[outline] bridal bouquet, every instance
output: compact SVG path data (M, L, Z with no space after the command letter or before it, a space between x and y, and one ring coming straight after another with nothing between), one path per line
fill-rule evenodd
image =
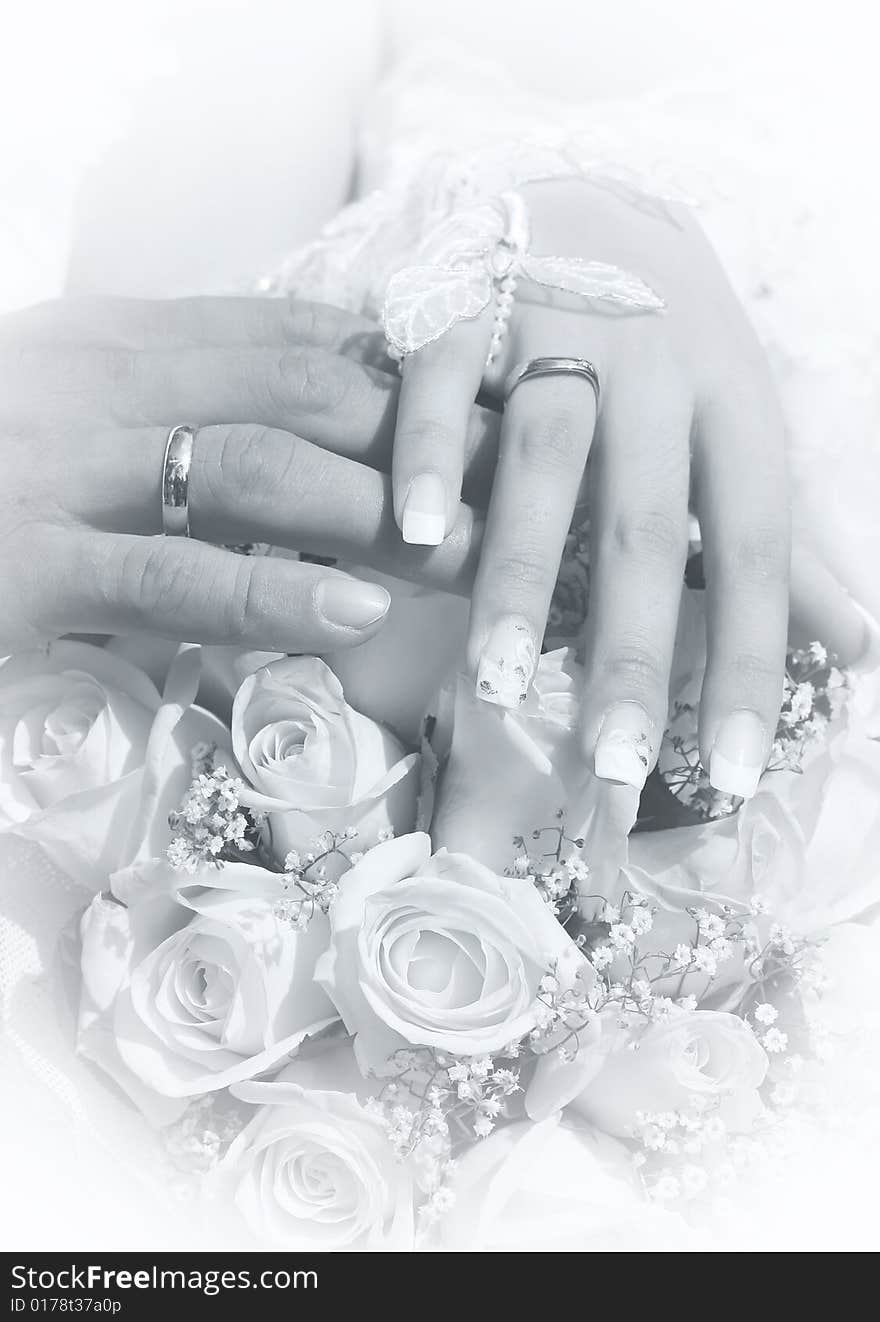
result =
M160 1135L168 1163L204 1207L232 1222L235 1243L267 1248L339 1250L634 1249L682 1244L783 1137L834 1045L848 976L870 952L871 930L857 922L880 900L880 747L866 725L873 681L840 672L819 644L792 654L777 742L758 794L747 803L715 796L698 766L695 706L704 661L701 592L685 590L670 722L659 764L643 794L593 777L578 746L580 668L574 644L545 652L530 697L516 713L477 701L468 679L453 672L434 693L438 655L462 629L458 603L401 587L384 635L341 662L193 647L138 667L125 646L63 642L0 667L0 810L5 827L35 840L95 892L80 921L77 1047ZM565 600L550 625L565 633ZM576 595L576 569L560 587Z

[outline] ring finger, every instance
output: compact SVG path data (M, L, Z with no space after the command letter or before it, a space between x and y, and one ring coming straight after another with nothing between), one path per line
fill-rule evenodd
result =
M509 397L503 418L499 461L490 501L483 546L473 592L468 648L469 665L477 673L477 695L489 702L512 709L524 701L535 670L550 603L589 450L596 418L596 400L592 387L582 378L547 377L522 382Z
M431 548L402 546L393 513L390 478L366 466L324 450L288 432L253 424L205 426L197 430L189 480L189 520L193 538L218 543L260 542L374 566L399 576L460 593L468 590L476 564L483 523L468 506L459 505L453 530L442 546ZM43 447L47 465L57 454L58 482L67 492L67 507L76 519L108 533L154 534L160 530L162 464L168 428L114 429L80 434ZM71 477L69 454L76 448L80 455Z

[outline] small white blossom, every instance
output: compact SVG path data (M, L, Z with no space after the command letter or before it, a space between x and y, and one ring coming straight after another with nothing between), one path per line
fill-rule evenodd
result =
M630 921L630 925L636 936L643 936L650 932L653 926L653 915L650 910L644 907L636 907L633 912Z
M760 1023L766 1025L770 1025L774 1023L778 1017L778 1012L773 1005L765 1002L756 1006L754 1010L754 1018Z
M502 1111L502 1103L500 1099L496 1097L489 1097L481 1100L479 1104L481 1111L491 1118L496 1118Z
M724 921L719 915L706 913L704 918L700 920L700 928L701 936L705 941L710 942L724 937L725 933L725 926Z
M693 948L683 943L679 943L673 952L672 961L673 966L684 968L689 967L692 962L694 953Z
M576 882L583 882L587 880L590 874L589 868L585 861L578 856L574 856L567 861L566 866L571 878Z
M591 953L590 960L594 968L598 971L605 969L613 963L615 956L615 951L609 946L606 945L595 948Z
M697 946L692 953L692 962L694 967L705 974L710 978L715 976L717 972L718 962L717 956L710 948L703 946Z
M786 1050L788 1043L788 1038L787 1034L774 1027L766 1032L761 1040L765 1050L772 1054L781 1053Z

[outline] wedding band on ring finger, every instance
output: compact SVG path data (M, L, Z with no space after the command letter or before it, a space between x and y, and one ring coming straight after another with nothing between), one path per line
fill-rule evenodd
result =
M164 453L162 476L162 531L165 536L189 537L189 477L196 433L196 429L189 425L177 424L169 430Z
M586 359L561 356L546 356L518 362L504 379L503 398L505 405L517 387L529 380L547 376L575 376L586 380L593 389L597 410L600 399L600 381L598 372L593 363Z

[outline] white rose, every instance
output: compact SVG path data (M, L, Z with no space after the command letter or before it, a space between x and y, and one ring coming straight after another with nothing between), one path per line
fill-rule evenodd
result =
M232 863L182 878L163 861L152 861L112 878L113 896L96 896L81 924L83 986L79 1022L79 1048L109 1072L140 1104L144 1086L165 1097L183 1098L228 1086L282 1064L306 1038L337 1020L334 1008L314 979L316 959L329 941L326 917L316 914L307 930L299 932L275 914L274 875L254 866Z
M563 1062L553 1055L540 1058L527 1091L526 1110L533 1119L540 1119L565 1106L604 1132L622 1138L635 1134L638 1112L686 1111L694 1098L722 1103L722 1115L732 1128L748 1127L761 1108L758 1090L768 1070L768 1058L748 1025L735 1015L713 1010L680 1011L645 1028L632 1049L632 1029L617 1029L612 1015L603 1019L603 1033L599 1043L580 1051L573 1062Z
M230 1147L215 1175L221 1188L230 1193L256 1239L283 1250L406 1251L413 1248L414 1218L414 1188L408 1164L397 1159L381 1119L364 1108L357 1094L364 1086L347 1043L324 1052L312 1059L293 1062L274 1081L236 1084L234 1096L262 1107Z
M339 680L322 661L312 656L281 659L245 679L235 697L232 716L232 744L247 787L241 801L268 816L268 830L274 855L282 863L289 850L311 850L317 837L328 830L339 833L353 827L358 833L355 849L362 850L376 843L381 831L390 830L398 834L411 830L415 822L420 755L407 753L387 730L347 705Z
M514 854L513 838L538 828L553 827L560 809L565 810L567 835L586 840L585 853L592 870L592 890L612 885L626 854L626 840L637 814L639 792L631 787L597 779L589 768L579 731L580 696L584 672L569 648L542 655L529 696L518 710L512 711L478 700L471 679L458 677L451 734L441 730L439 753L444 760L436 793L431 832L436 845L469 854L498 872L509 866Z
M436 1232L440 1247L450 1251L490 1252L553 1251L651 1251L689 1248L693 1235L680 1217L650 1206L632 1186L626 1152L611 1140L564 1128L557 1113L538 1124L520 1123L505 1127L469 1149L457 1163L452 1188L456 1202L438 1222Z
M88 886L104 885L108 876L140 855L161 853L169 841L168 813L178 805L191 779L190 752L197 742L229 743L227 731L213 716L192 706L198 683L198 649L182 654L172 668L163 698L144 673L128 661L90 644L61 640L38 652L22 653L0 665L0 828L38 842L60 867Z
M416 833L376 847L346 875L331 911L331 943L315 974L335 1003L349 1032L355 1034L355 1051L362 1069L383 1072L394 1051L419 1045L466 1056L494 1053L535 1028L538 984L553 962L562 987L571 987L578 976L589 985L596 975L529 881L499 877L468 857L441 851L432 858L429 836Z

